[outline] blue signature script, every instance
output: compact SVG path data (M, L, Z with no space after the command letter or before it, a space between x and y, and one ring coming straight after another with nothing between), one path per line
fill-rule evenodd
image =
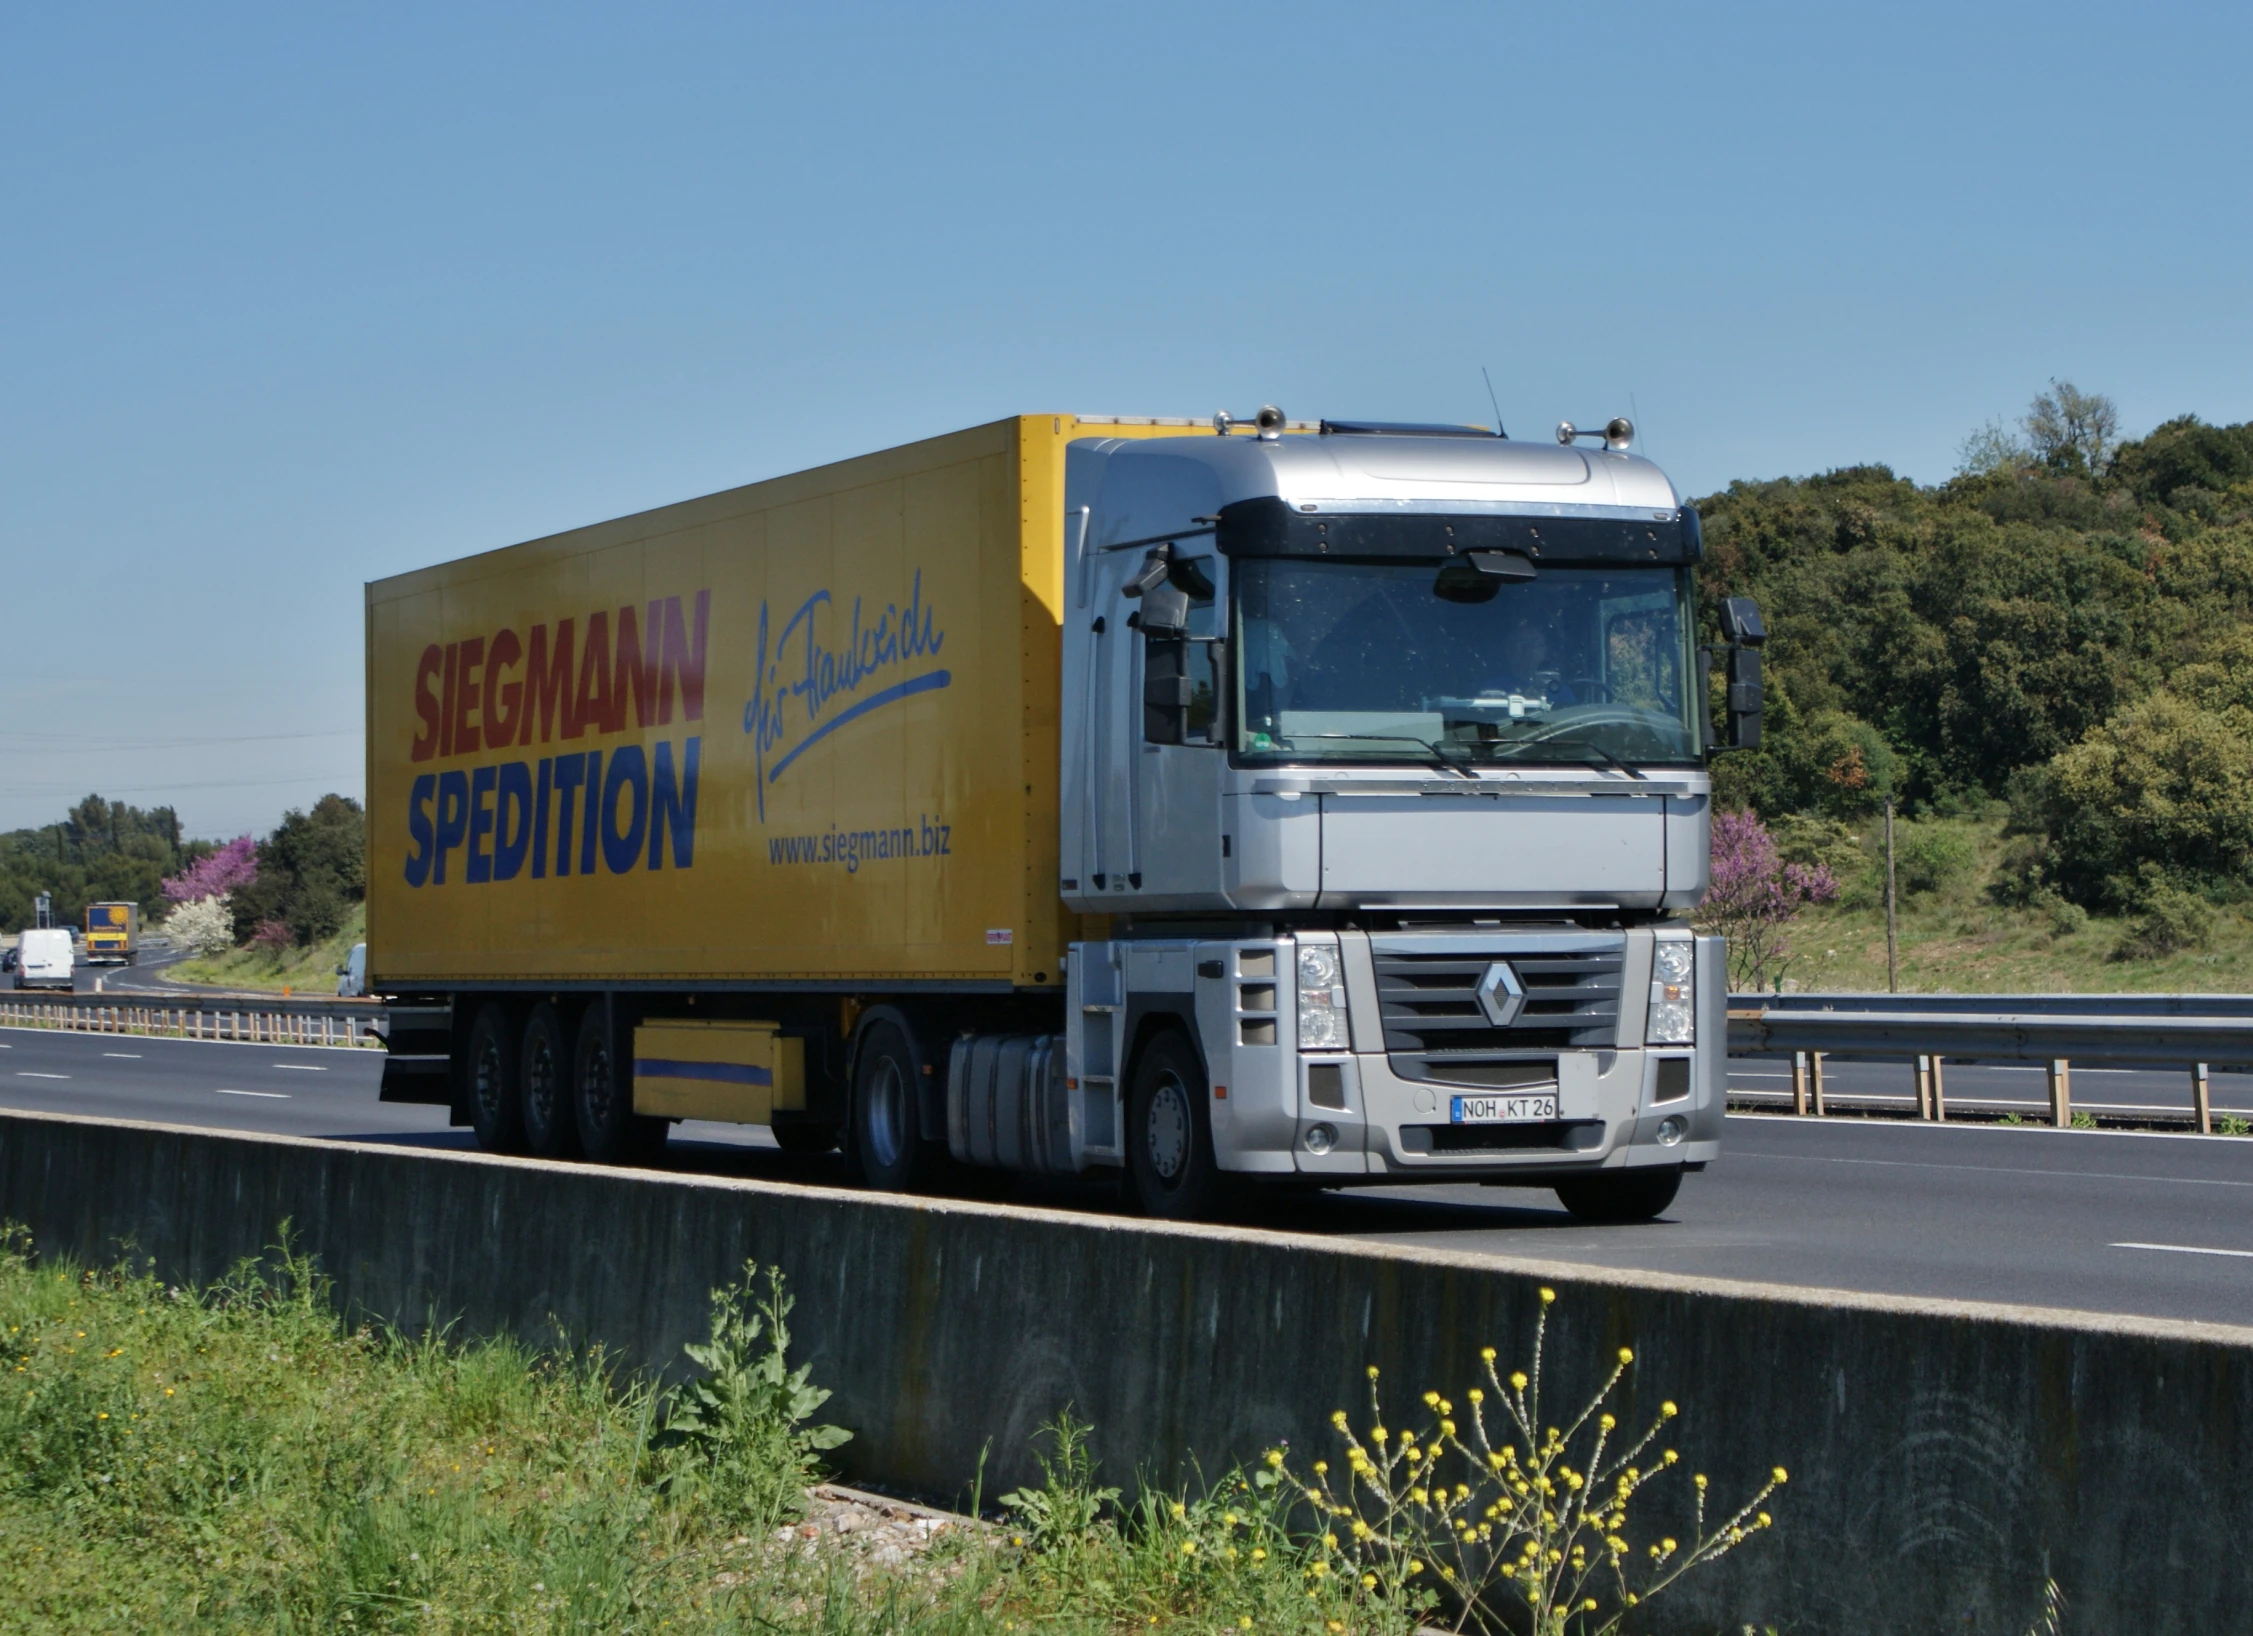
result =
M759 617L755 695L744 707L743 731L755 738L759 814L764 821L764 792L807 750L854 719L911 696L949 687L952 674L937 667L891 682L886 678L937 656L946 640L931 608L922 603L920 570L916 571L907 607L891 604L865 624L862 599L854 598L849 623L835 647L824 642L819 627L818 610L835 607L827 588L811 594L770 641L770 609L763 601ZM872 693L863 690L876 682L886 682Z

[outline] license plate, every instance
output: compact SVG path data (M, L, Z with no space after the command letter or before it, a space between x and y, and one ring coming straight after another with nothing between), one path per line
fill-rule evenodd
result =
M1558 1118L1556 1094L1459 1096L1451 1097L1451 1121L1454 1125L1553 1121Z

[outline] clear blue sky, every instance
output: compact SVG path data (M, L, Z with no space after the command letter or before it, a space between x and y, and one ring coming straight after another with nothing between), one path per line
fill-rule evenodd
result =
M328 788L360 792L361 583L406 568L1020 410L1203 414L1275 401L1296 416L1487 419L1483 364L1514 434L1638 409L1648 449L1688 491L1872 460L1936 481L1965 433L2060 376L2115 396L2132 431L2174 414L2253 419L2250 14L2221 6L857 5L9 7L0 27L0 828L45 821L89 789L176 806L197 834L263 829Z

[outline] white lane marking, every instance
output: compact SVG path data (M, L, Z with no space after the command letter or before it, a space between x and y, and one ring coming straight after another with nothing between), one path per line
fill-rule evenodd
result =
M32 1077L45 1079L64 1080L71 1078L69 1075L35 1071L18 1071L16 1077Z
M324 1066L299 1064L271 1064L270 1066L278 1070L324 1072L329 1070Z
M262 1091L218 1088L214 1094L230 1095L271 1099L291 1099L287 1093L278 1093Z
M1738 1150L1731 1155L1734 1160L1771 1159L1789 1163L1826 1163L1891 1168L1917 1168L1983 1174L2037 1176L2066 1181L2105 1179L2246 1188L2253 1188L2253 1181L2154 1175L1936 1163L1928 1161L1902 1161L1849 1158L1819 1155L1787 1155L1778 1153Z
M142 1060L142 1054L136 1053L104 1052L103 1056L107 1058L129 1060Z
M2136 1250L2157 1251L2253 1259L2253 1250L2232 1249L2139 1242L2115 1242L2107 1247Z

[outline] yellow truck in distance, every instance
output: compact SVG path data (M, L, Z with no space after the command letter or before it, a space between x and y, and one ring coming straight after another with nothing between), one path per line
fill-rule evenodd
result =
M368 985L391 1001L385 1098L445 1103L488 1149L632 1161L684 1117L766 1124L787 1151L836 1147L874 1184L913 1188L952 1164L1055 1173L1113 1168L1146 1211L1199 1214L1230 1176L1315 1185L1472 1178L1550 1187L1588 1216L1648 1216L1716 1149L1721 1105L1721 951L1678 923L1704 888L1707 724L1690 597L1697 519L1615 423L1600 452L1444 427L1293 426L1265 411L1259 426L1033 414L383 580L367 587ZM1747 606L1730 644L1736 738L1757 730L1757 627Z
M86 910L85 958L88 964L138 964L139 906L137 902L91 903Z

